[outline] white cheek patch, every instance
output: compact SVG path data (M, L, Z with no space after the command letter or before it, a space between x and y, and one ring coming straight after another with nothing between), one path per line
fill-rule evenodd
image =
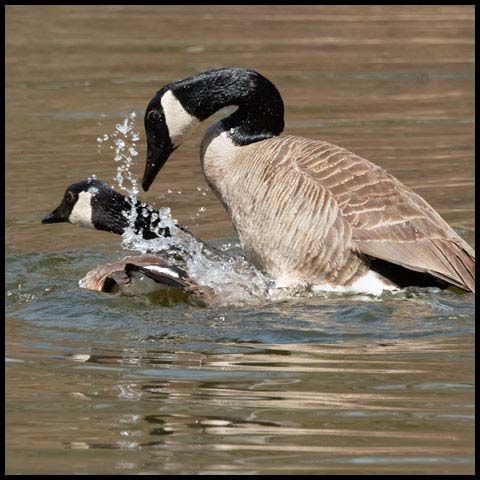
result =
M94 228L92 221L92 210L91 203L92 193L88 192L80 192L78 198L78 199L73 208L68 219L70 223L79 225L85 227Z
M189 114L183 107L179 100L175 96L171 90L167 90L162 97L161 103L164 113L167 126L172 144L176 147L180 145L193 131L197 127L200 122L197 118Z

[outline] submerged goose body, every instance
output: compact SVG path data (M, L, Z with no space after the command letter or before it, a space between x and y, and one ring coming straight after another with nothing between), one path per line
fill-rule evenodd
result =
M454 285L468 291L475 291L475 252L440 216L426 201L380 167L336 145L294 136L279 136L283 129L283 104L277 89L266 79L254 71L242 69L218 69L164 86L151 101L144 116L147 138L147 163L142 185L146 191L172 151L180 145L200 122L224 106L236 104L239 108L233 114L210 127L201 144L201 158L204 175L228 211L247 257L256 266L285 286L303 282L315 285L342 286L377 293L382 290L414 284L443 286Z
M217 302L217 298L214 292L209 288L200 286L190 277L186 271L178 266L178 259L174 261L168 253L163 252L155 255L146 255L128 256L119 261L100 265L89 271L79 283L84 288L94 291L110 293L121 293L125 295L139 295L165 293L174 295L174 300L193 300L198 304L213 304Z

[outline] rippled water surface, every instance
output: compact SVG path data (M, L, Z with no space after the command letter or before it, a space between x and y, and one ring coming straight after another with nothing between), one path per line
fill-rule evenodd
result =
M474 7L119 7L29 7L7 7L6 104L6 468L8 473L180 473L307 474L318 473L474 473L474 295L433 289L410 289L377 297L329 294L229 307L200 307L168 297L145 296L129 297L95 293L80 289L77 282L94 266L123 257L119 237L63 224L42 225L39 220L57 205L67 185L93 175L114 184L115 168L112 150L96 141L133 109L141 119L148 100L164 83L211 68L235 64L257 69L276 83L286 103L286 133L338 143L379 164L422 195L469 243L474 243L473 127L474 123ZM203 180L198 157L203 129L173 154L148 194L140 192L138 197L159 207L169 206L177 220L217 247L235 248L236 238L225 211ZM146 151L142 122L133 174L142 175Z

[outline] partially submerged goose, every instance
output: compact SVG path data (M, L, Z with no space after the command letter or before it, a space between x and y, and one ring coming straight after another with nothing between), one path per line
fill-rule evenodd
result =
M217 298L211 288L201 287L181 268L177 264L178 260L173 261L172 257L164 251L158 254L150 255L128 256L119 261L100 265L89 271L84 278L80 281L80 285L88 290L111 293L119 293L130 295L160 293L175 294L173 299L179 301L183 300L187 301L192 299L198 304L216 304Z
M254 265L276 279L279 286L305 282L322 286L342 286L373 293L410 283L445 286L454 285L468 291L475 291L475 252L426 201L380 167L338 146L325 142L294 136L279 136L284 127L284 110L282 98L274 85L257 72L240 68L221 68L168 84L159 90L147 107L145 118L147 141L147 160L142 185L146 191L170 155L193 131L198 124L222 108L231 105L239 106L237 110L208 129L201 146L201 162L206 179L229 213L246 255Z
M187 274L185 254L181 249L175 248L157 253L125 257L120 261L101 265L88 272L80 284L86 289L111 293L142 294L157 292L166 289L175 290L184 294L185 298L191 296L197 301L210 304L216 301L215 295L211 289L200 286ZM42 223L52 223L67 222L81 226L121 234L129 227L129 222L125 213L130 211L132 207L130 201L105 183L94 178L70 185L67 189L61 203L56 209L42 219ZM178 225L174 226L175 232L170 232L170 227L160 228L159 224L162 220L160 212L138 201L135 206L137 213L134 229L135 233L148 240L173 234L190 238L197 242L201 242L183 227ZM224 254L202 243L204 250L212 257L222 258Z

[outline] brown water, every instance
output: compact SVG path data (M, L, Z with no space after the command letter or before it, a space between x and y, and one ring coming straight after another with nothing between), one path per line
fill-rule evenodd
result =
M258 70L277 84L286 105L286 133L330 141L378 163L425 198L470 244L474 242L474 14L473 6L379 7L325 6L73 7L6 7L6 326L7 384L6 456L8 473L473 473L473 353L474 295L416 291L377 300L331 297L246 308L200 309L184 305L162 306L142 297L130 299L93 294L79 289L77 282L89 268L121 255L118 237L65 225L40 225L40 218L57 205L67 185L94 175L113 184L115 168L111 149L99 148L95 138L109 132L130 110L137 111L141 136L134 172L142 177L146 147L140 121L149 98L165 83L218 66L242 66ZM172 208L173 216L203 238L221 243L235 235L228 217L211 191L207 191L197 158L203 129L176 151L143 200Z

